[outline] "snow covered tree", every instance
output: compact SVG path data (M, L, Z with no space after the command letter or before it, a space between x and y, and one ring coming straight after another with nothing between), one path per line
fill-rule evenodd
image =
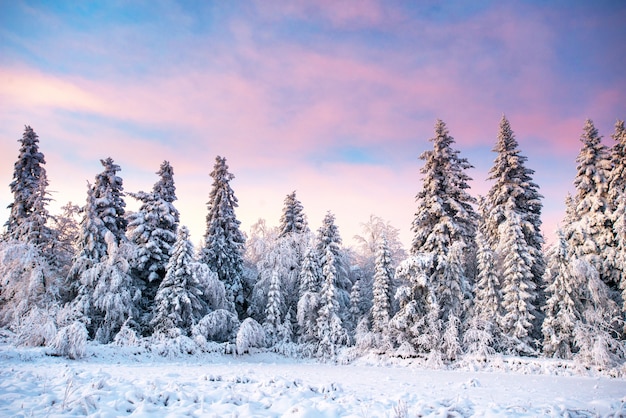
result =
M51 251L53 263L59 268L62 277L66 277L72 264L72 260L77 251L77 245L80 235L80 228L79 224L81 207L69 202L61 208L61 213L54 216L52 226L55 231L56 237ZM65 289L59 289L64 292ZM61 295L62 299L65 295Z
M292 233L301 234L309 231L306 215L304 213L303 206L300 201L296 197L296 192L294 191L285 198L282 216L281 216L279 229L280 231L279 236L282 237Z
M104 171L96 176L93 186L88 183L88 188L86 204L82 209L83 217L80 226L80 233L77 245L77 252L74 258L73 263L67 278L66 289L68 289L71 297L75 296L80 283L82 274L96 264L105 261L110 255L109 251L110 243L106 242L112 238L116 246L126 241L125 234L127 223L125 216L125 203L123 199L123 179L116 174L121 168L110 158L100 161L104 167ZM111 237L107 238L110 232Z
M611 212L610 216L613 223L614 242L607 255L607 262L613 269L611 276L611 289L617 293L621 292L621 302L625 319L626 319L626 210L626 129L624 126L624 121L618 120L615 126L615 132L612 136L615 142L611 150L611 170L609 174L608 194ZM619 297L615 297L615 301L619 301Z
M548 265L546 271L547 288L546 289L547 301L544 308L545 318L542 327L543 337L543 350L546 355L566 359L570 359L575 351L575 338L574 331L578 322L582 320L583 304L583 291L585 283L579 281L579 276L572 273L570 253L567 243L561 231L557 231L558 241L550 248L548 256Z
M46 190L49 185L45 168L45 159L38 146L39 138L30 126L26 126L25 131L20 141L21 145L18 158L14 165L13 181L9 185L14 197L13 201L8 207L10 211L9 218L5 225L7 238L35 245L44 250L48 249L55 237L53 232L47 225L49 214L46 207L50 199Z
M299 275L300 287L300 295L297 307L297 320L299 328L300 341L305 343L314 341L316 337L317 319L317 315L319 308L320 298L321 272L318 263L315 249L309 249L305 255Z
M81 273L77 297L73 300L72 304L76 310L82 313L84 321L91 337L103 343L111 342L117 333L129 318L137 318L136 303L141 294L136 282L130 274L130 268L128 260L132 258L134 247L127 243L119 244L117 239L111 231L106 231L105 242L108 246L107 255L101 261L97 262Z
M534 315L532 328L529 330L534 338L539 338L542 315L538 308L543 302L543 289L542 280L545 268L545 261L543 257L543 236L541 232L541 226L542 196L539 192L539 187L533 180L534 171L526 167L527 157L522 155L516 138L507 119L503 114L500 122L496 145L493 150L497 155L488 177L493 183L486 198L485 207L485 227L483 232L488 243L494 251L495 263L498 270L502 270L505 257L510 256L510 250L503 243L511 238L502 234L505 229L501 227L507 220L510 224L519 223L521 230L523 242L518 243L528 254L535 296L532 299ZM520 220L512 221L507 219L507 214L516 215ZM506 286L501 277L501 285ZM526 255L518 257L525 258Z
M479 231L477 235L477 256L478 274L475 291L473 311L474 315L484 320L492 321L495 323L499 322L500 309L502 302L502 296L500 284L495 265L494 253L483 234Z
M441 339L441 349L443 358L448 361L453 361L457 359L459 355L463 352L461 336L461 324L459 319L453 314L451 314L445 324Z
M491 345L496 342L496 338L499 333L498 327L501 322L502 293L498 276L496 272L494 253L480 229L477 233L477 269L478 275L474 290L473 309L468 331L470 335L463 338L468 347L471 354L485 355L492 353Z
M349 293L353 284L349 279L343 252L341 248L342 240L335 222L335 216L329 211L324 218L318 232L316 249L320 260L319 264L323 274L326 278L326 271L330 271L329 263L332 262L334 271L333 275L335 282L336 292L335 296L339 304L339 313L344 320L349 309ZM332 258L327 257L332 252Z
M269 343L272 344L278 342L278 331L282 323L282 312L283 299L281 289L281 281L278 271L274 271L270 284L269 291L267 297L267 305L265 311L265 321L263 325L265 330L266 337L269 339Z
M317 325L317 340L318 342L317 355L323 358L330 358L336 356L338 347L347 343L347 334L343 326L340 314L340 307L337 295L338 291L336 283L336 278L337 272L334 260L335 256L331 245L326 246L325 261L323 269L324 282L322 287L320 308L318 312Z
M619 337L624 323L617 305L611 297L609 287L603 282L594 266L584 259L574 261L571 266L573 275L577 276L579 283L583 283L583 296L584 310L582 314L582 320L578 321L574 330L574 342L578 350L574 358L583 364L604 367L613 367L622 365L626 356L626 347Z
M130 241L137 245L136 257L131 263L134 275L144 282L143 299L142 308L146 309L153 301L160 284L165 275L166 268L172 248L177 238L176 234L179 222L179 213L173 204L176 199L172 168L168 161L163 161L158 172L159 179L155 184L151 193L142 192L129 194L142 203L138 211L130 214L128 218L128 230L127 235Z
M611 168L608 177L608 194L611 210L616 211L620 203L620 199L626 192L626 130L623 120L618 120L615 125L615 131L612 137L615 142L611 148L610 155Z
M166 267L166 274L158 289L154 300L153 317L151 324L155 331L164 333L173 328L179 328L183 335L189 335L193 326L206 314L207 305L203 297L204 289L203 278L196 275L193 245L189 238L189 230L183 226L178 229L177 239L172 250L170 258Z
M240 355L250 352L250 348L260 348L265 346L266 342L266 337L265 332L262 326L252 318L246 318L241 324L237 333L236 340L236 346L237 354Z
M473 271L474 238L477 216L472 206L475 200L468 192L470 178L464 171L472 167L466 159L459 156L459 151L452 148L454 140L449 134L444 122L438 119L435 126L435 137L429 140L433 143L433 149L423 153L419 158L426 162L421 171L423 175L423 188L417 195L418 210L413 220L412 229L414 236L411 249L412 255L429 253L433 255L433 269L430 273L433 285L437 287L436 293L446 295L440 302L440 313L445 321L451 313L460 318L463 314L465 294L470 287L469 279ZM451 254L453 245L457 246L458 254Z
M311 248L306 253L299 273L300 295L304 294L306 292L319 292L322 281L322 274L318 262L317 254L315 250Z
M57 301L58 279L55 269L51 266L39 247L33 244L13 240L0 243L0 327L7 327L16 331L27 318L29 311L40 308L45 309Z
M435 306L437 302L432 287L429 274L432 269L433 261L433 255L429 253L410 257L400 263L395 273L396 279L399 284L394 297L398 301L399 309L389 323L389 331L394 342L398 346L399 356L414 356L419 348L419 339L421 334L425 332L427 325L427 317L430 313L436 311L439 315L439 309Z
M616 236L616 243L613 254L613 263L620 275L619 282L619 288L621 292L622 306L622 313L626 320L626 192L622 197L616 211L615 210L616 218L614 224L614 228Z
M570 233L566 238L578 259L584 259L596 268L602 280L615 290L618 286L617 279L614 275L614 268L611 257L606 257L607 251L615 245L608 192L608 177L610 170L610 162L606 146L602 144L600 135L591 120L587 120L585 124L581 138L582 146L577 159L577 174L574 182L576 189L576 194L574 198L576 223L569 228Z
M236 217L234 209L239 205L229 182L235 177L228 170L225 158L217 156L211 176L214 180L209 197L208 212L206 219L207 228L204 238L204 245L201 251L200 261L208 265L211 270L217 273L219 278L225 285L228 298L234 305L239 316L243 316L246 311L243 289L243 259L245 240L243 233L239 230L240 222Z
M515 354L534 354L533 329L533 321L537 315L537 310L535 304L537 297L537 293L532 270L533 259L531 249L525 240L521 218L511 205L505 213L505 220L500 226L499 236L503 237L497 250L501 254L503 254L501 278L502 290L502 306L503 314L500 327L504 338L503 344L507 352Z
M362 304L361 297L361 279L359 279L354 282L350 295L349 322L349 329L354 330L359 322L363 314L363 312L361 308Z
M127 225L127 221L125 217L125 208L126 204L124 200L123 181L116 173L122 169L110 157L105 160L100 160L105 170L96 176L93 188L96 214L102 221L106 230L112 233L116 243L118 244L126 241L125 236ZM104 236L101 237L103 241Z
M452 148L455 141L449 134L447 127L443 121L437 120L435 127L435 136L429 140L433 143L433 150L425 151L419 158L426 162L421 171L423 175L423 187L416 197L418 209L413 220L412 229L414 236L411 248L411 255L417 255L423 253L430 253L445 256L453 242L463 241L466 245L471 246L477 217L471 205L476 201L468 193L470 177L464 171L473 167L466 159L459 156L459 151Z
M393 278L392 261L389 247L385 235L380 240L377 252L373 288L373 302L371 310L372 326L372 330L376 333L382 333L388 328L390 319L392 315L392 290Z

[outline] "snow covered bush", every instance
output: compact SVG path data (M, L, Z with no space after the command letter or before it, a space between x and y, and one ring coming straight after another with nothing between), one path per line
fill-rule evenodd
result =
M204 316L192 329L192 336L203 336L207 341L226 342L235 340L237 331L240 324L236 314L224 309L219 309Z
M133 328L129 326L128 321L121 327L119 332L115 336L113 340L113 344L117 346L124 347L137 347L141 346L142 340L137 334Z
M20 320L19 324L16 328L16 345L27 346L31 347L49 345L51 344L57 332L54 314L48 310L39 308L35 306Z
M190 338L183 334L183 331L177 328L173 328L163 332L157 332L151 336L151 340L150 349L155 353L161 356L170 358L177 357L181 355L192 355L198 352L199 348L194 339Z
M78 359L84 357L86 353L86 349L88 333L84 323L75 320L74 322L60 329L52 342L52 352L54 355L66 357L70 359Z
M241 324L237 333L236 340L236 350L239 355L249 352L250 348L260 348L265 346L266 342L266 337L264 329L258 322L251 318L246 318Z

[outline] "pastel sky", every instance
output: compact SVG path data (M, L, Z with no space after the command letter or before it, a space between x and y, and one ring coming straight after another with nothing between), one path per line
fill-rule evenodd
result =
M12 197L8 187L25 124L38 132L55 201L50 208L53 213L68 200L83 205L87 186L102 169L99 160L111 156L121 167L126 191L151 190L160 164L165 158L173 164L182 223L190 227L195 242L201 241L215 155L225 156L235 178L231 183L240 204L236 213L246 232L260 217L277 226L285 196L295 189L315 231L327 211L333 211L346 246L373 213L401 230L401 238L408 246L416 196L421 184L419 155L429 147L436 118L444 119L462 154L474 165L472 194L485 194L490 185L486 180L492 163L499 119L506 114L544 196L544 233L550 241L564 210L564 198L573 181L584 119L591 118L609 146L616 119L626 118L626 3L621 1L397 1L393 0L241 1L0 1L0 219L5 222ZM126 198L130 209L137 208L131 197Z

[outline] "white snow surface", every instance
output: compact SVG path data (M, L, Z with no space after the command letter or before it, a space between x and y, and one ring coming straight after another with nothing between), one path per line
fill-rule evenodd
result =
M48 356L44 348L19 348L0 344L0 417L66 417L70 416L115 417L340 417L508 416L519 417L555 416L626 416L626 380L575 367L572 363L545 359L499 358L479 367L471 362L460 363L453 369L428 369L414 360L388 359L368 355L345 364L326 363L285 357L278 354L260 352L238 356L210 353L165 358L145 350L91 344L86 359L74 360Z

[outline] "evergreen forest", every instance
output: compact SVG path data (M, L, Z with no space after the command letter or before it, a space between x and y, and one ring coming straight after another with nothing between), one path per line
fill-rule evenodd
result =
M193 246L187 226L180 224L173 167L165 160L158 169L151 191L125 192L120 166L110 157L101 160L102 169L88 184L84 205L66 204L60 213L49 213L50 196L45 157L36 132L26 125L9 187L13 197L0 242L0 333L15 346L47 346L51 355L82 358L91 343L149 347L162 355L215 350L242 355L253 350L269 350L289 356L334 360L342 352L416 358L436 367L468 357L482 359L500 355L560 358L599 368L622 367L626 354L626 133L623 120L617 122L608 147L590 119L583 124L573 194L564 197L567 210L553 245L545 245L541 218L543 196L507 118L501 117L489 179L490 189L484 197L471 195L470 162L462 156L444 122L437 119L430 147L419 156L422 187L417 192L410 247L403 248L397 228L372 214L354 248L345 248L333 213L329 210L317 232L310 229L304 207L294 191L286 195L278 227L269 227L262 219L245 233L236 215L238 200L230 184L234 176L223 156L216 156L207 193L206 227L200 246ZM140 203L136 212L125 209L128 198Z

